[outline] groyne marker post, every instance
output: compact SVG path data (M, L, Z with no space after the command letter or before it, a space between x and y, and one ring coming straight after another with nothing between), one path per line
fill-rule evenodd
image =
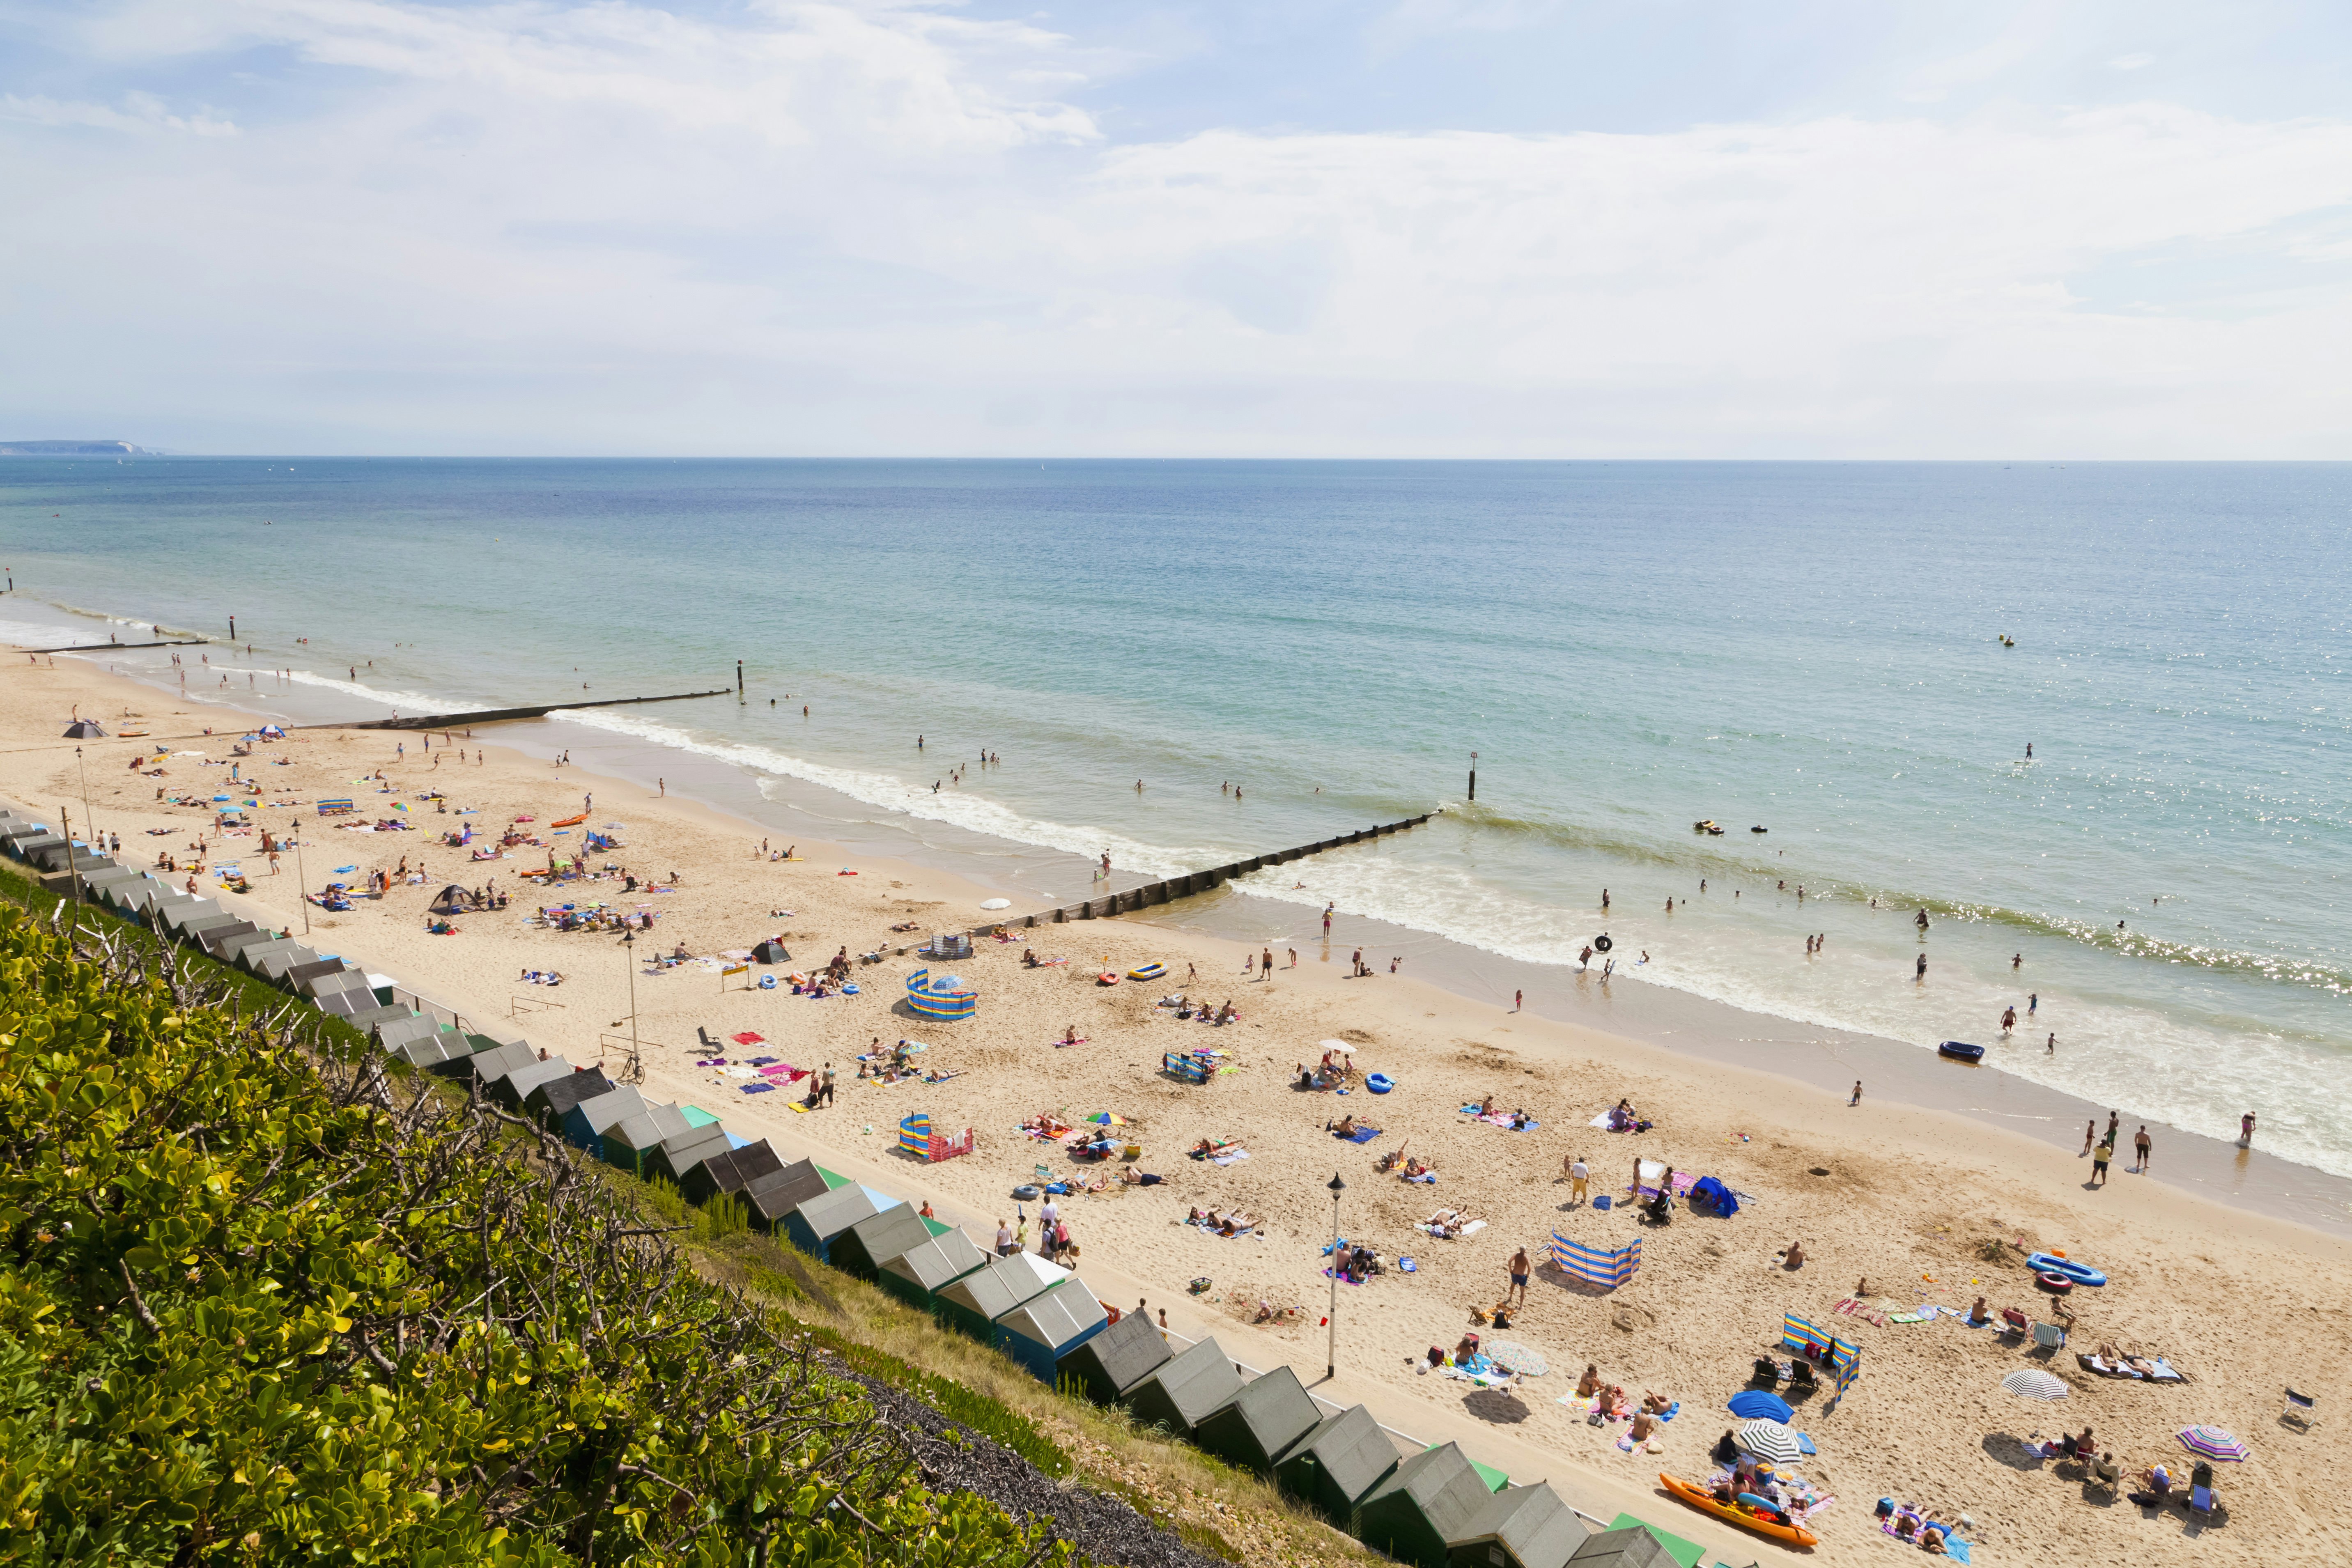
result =
M1477 752L1472 751L1468 778L1467 797L1468 801L1475 802L1475 796Z

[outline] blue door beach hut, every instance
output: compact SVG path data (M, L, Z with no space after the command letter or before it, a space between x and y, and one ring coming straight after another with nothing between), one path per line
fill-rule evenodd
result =
M1365 1406L1360 1405L1329 1416L1276 1458L1274 1471L1278 1489L1313 1506L1328 1520L1343 1526L1352 1519L1356 1505L1397 1467L1400 1456L1393 1442Z
M885 1290L919 1310L934 1310L938 1289L987 1267L991 1258L961 1229L950 1229L932 1237L929 1241L878 1265L876 1280Z
M1108 1322L1107 1310L1081 1279L1072 1277L1031 1298L995 1320L992 1344L1049 1385L1055 1383L1060 1359L1100 1333Z
M1060 1363L1059 1375L1076 1376L1088 1397L1099 1405L1117 1405L1132 1388L1171 1359L1167 1344L1145 1313L1129 1312L1071 1351Z
M1485 1479L1455 1443L1450 1442L1406 1458L1359 1503L1350 1532L1370 1547L1422 1568L1447 1568L1450 1542L1465 1538L1471 1521L1484 1512L1493 1495Z
M835 1267L868 1281L876 1279L882 1264L929 1242L933 1235L920 1215L910 1205L901 1202L854 1224L832 1239L829 1260Z
M823 1261L829 1261L832 1241L856 1223L880 1212L882 1208L864 1188L854 1184L834 1189L801 1204L785 1217L784 1233L793 1245Z
M943 1321L987 1344L993 1340L995 1319L1071 1276L1068 1271L1032 1254L1019 1251L936 1291L937 1305Z
M1264 1475L1271 1475L1276 1458L1320 1425L1321 1413L1295 1373L1286 1363L1247 1384L1237 1397L1195 1425L1192 1443L1236 1466Z
M1565 1568L1592 1531L1546 1482L1510 1488L1491 1496L1484 1510L1465 1527L1465 1533L1449 1543L1449 1568Z
M1244 1385L1233 1363L1212 1336L1171 1359L1129 1390L1126 1401L1137 1423L1144 1426L1164 1426L1172 1436L1189 1436L1196 1424L1239 1395Z

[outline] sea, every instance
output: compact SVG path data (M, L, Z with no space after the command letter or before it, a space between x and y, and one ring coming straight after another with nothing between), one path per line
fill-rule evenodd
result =
M1934 1047L1958 1038L2024 1079L2224 1139L2253 1110L2267 1151L2352 1177L2352 465L2134 464L803 461L128 458L0 459L1 637L29 645L203 635L212 646L94 656L172 689L300 721L726 689L729 697L560 715L542 732L675 757L681 780L723 771L765 797L819 803L844 831L916 847L942 836L1111 861L1123 886L1435 809L1410 834L1259 873L1238 885L1256 935L1306 938L1327 904L1525 963L1569 967L1605 933L1618 984L1668 988L1794 1022Z

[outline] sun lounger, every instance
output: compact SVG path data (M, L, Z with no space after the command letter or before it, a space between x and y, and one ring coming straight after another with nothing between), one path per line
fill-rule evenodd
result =
M2209 1487L2192 1487L2187 1504L2189 1510L2201 1521L2210 1524L2217 1506L2212 1489Z
M2036 1322L2032 1327L2032 1338L2036 1347L2063 1348L2066 1342L2065 1331L2058 1325Z

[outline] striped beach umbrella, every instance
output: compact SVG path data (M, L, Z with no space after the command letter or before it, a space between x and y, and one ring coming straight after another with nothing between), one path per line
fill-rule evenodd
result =
M1736 1432L1735 1441L1739 1447L1750 1454L1777 1465L1794 1465L1801 1459L1803 1452L1796 1434L1782 1423L1758 1418L1743 1424Z
M2231 1434L2217 1426L2198 1425L2181 1430L2178 1436L2185 1447L2210 1458L2229 1462L2242 1461L2250 1457L2250 1449Z
M2069 1387L2053 1373L2038 1369L2023 1369L2009 1373L2000 1380L2001 1388L2011 1394L2040 1400L2055 1401L2069 1397Z

